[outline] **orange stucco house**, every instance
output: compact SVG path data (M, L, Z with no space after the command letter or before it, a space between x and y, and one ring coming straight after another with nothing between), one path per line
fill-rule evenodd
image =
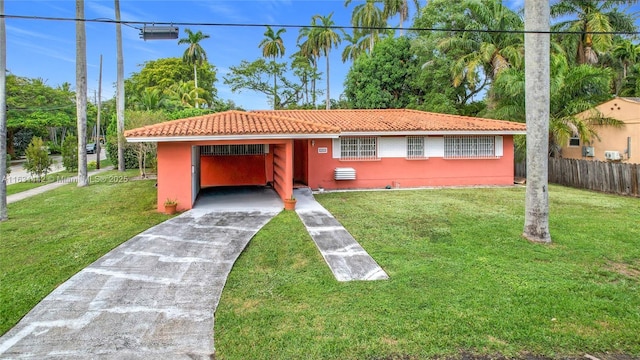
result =
M526 133L525 124L487 119L440 114L411 110L276 110L272 111L229 111L167 122L126 131L125 136L129 142L158 142L158 210L162 210L166 198L178 199L178 210L186 210L192 207L201 189L206 187L240 185L272 186L282 199L291 198L294 184L303 184L313 189L346 189L473 185L513 185L513 135Z
M633 163L640 163L640 98L623 98L611 99L595 108L601 116L618 120L622 122L623 126L608 126L598 125L594 126L599 138L595 138L584 144L577 136L570 139L569 144L562 148L562 158L607 161L619 161ZM583 117L592 116L592 112L587 111L578 115Z

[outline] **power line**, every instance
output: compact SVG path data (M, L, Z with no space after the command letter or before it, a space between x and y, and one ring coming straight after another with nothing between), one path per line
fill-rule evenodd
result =
M422 32L458 32L463 33L467 32L484 33L533 34L559 34L580 35L584 34L601 35L640 35L640 31L611 31L599 32L593 31L589 32L575 31L537 31L515 30L468 29L444 28L433 28L411 27L406 28L388 27L375 27L343 26L339 25L329 26L285 24L229 23L187 22L166 22L144 21L127 21L123 20L119 21L105 18L87 19L59 17L35 16L3 14L0 18L30 20L87 22L94 23L119 23L140 30L142 30L134 25L140 26L151 25L174 26L172 25L185 26L222 27L266 27L295 28L299 29L306 28L320 28L362 30L400 30Z

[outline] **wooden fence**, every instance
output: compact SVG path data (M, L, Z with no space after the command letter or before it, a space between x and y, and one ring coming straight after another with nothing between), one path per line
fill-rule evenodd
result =
M549 158L549 182L567 186L623 195L630 196L640 196L640 164L636 164L613 162L592 161L575 159ZM515 166L515 173L517 177L526 177L526 167L524 163L517 163Z

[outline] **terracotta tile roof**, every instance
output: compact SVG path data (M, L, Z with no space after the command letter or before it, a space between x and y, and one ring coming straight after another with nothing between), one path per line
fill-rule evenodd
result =
M526 125L522 123L435 113L402 109L385 109L381 110L300 110L230 111L171 121L125 131L126 138L163 138L211 136L312 135L326 134L331 135L338 135L342 133L365 133L440 132L499 132L514 133L526 131Z
M288 110L254 111L252 112L266 115L275 114L279 116L338 127L343 132L376 132L431 131L514 131L519 132L526 131L526 125L522 123L436 113L404 109L380 109L376 110Z
M339 128L326 124L310 122L299 119L282 117L275 113L271 114L252 113L241 111L227 111L225 112L211 114L166 122L125 131L125 137L131 138L148 137L173 137L196 136L269 135L284 134L339 134Z

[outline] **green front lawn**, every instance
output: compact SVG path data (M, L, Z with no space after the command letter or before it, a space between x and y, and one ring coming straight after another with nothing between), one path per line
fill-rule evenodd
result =
M66 179L77 176L77 171L70 171L62 170L64 171L52 173L43 178L41 182L32 181L28 181L15 183L11 183L7 185L7 195L10 195L42 186L48 184L53 183L59 181L66 181ZM101 160L101 169L111 165L111 162L107 159L103 159L105 160ZM96 167L95 161L90 161L88 165L88 171L93 171ZM11 179L11 174L9 174L7 178Z
M462 352L491 356L499 354L516 357L532 354L556 358L589 354L619 353L640 357L640 200L550 186L552 245L532 244L523 239L524 188L329 193L316 198L336 216L391 277L388 281L338 283L334 278L296 215L289 212L282 213L257 234L233 268L216 313L215 331L216 355L219 359L419 359L437 356L459 356Z
M137 234L170 217L156 212L156 195L155 180L119 182L123 173L112 171L100 174L104 182L94 183L87 187L79 188L72 184L8 205L10 221L0 222L0 334L4 333L54 288L113 248ZM136 169L126 173L129 177L137 175Z

